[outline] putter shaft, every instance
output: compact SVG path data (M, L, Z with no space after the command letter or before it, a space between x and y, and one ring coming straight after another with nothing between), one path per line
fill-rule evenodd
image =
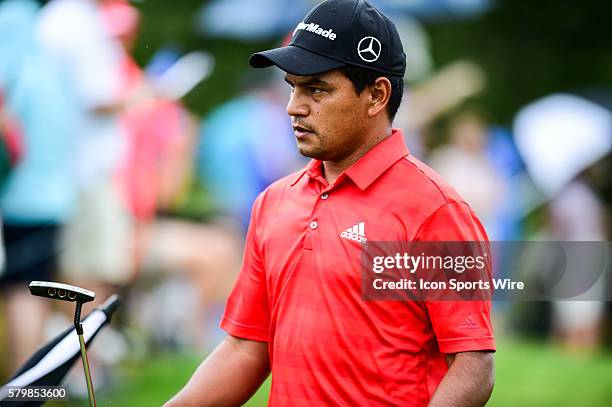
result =
M94 392L88 359L84 339L82 333L78 334L80 346L81 355L87 387L89 399L89 403L90 407L96 407Z

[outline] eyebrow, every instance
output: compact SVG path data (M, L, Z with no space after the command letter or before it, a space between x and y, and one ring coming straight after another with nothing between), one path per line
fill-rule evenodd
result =
M306 86L319 85L329 85L330 83L316 76L311 76L313 77L307 77L309 78L304 80L297 83L300 85ZM290 85L294 87L295 83L290 81L286 75L283 79Z

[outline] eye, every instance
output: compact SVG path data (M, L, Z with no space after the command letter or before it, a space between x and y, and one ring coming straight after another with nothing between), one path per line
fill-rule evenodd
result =
M323 90L319 88L315 87L309 87L309 91L313 94L318 94L322 92L323 92Z

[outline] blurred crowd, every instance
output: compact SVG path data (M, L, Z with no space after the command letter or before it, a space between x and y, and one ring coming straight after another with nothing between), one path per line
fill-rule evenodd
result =
M2 300L7 348L2 357L6 371L13 371L42 343L52 304L30 296L27 285L32 280L60 281L89 288L97 293L96 306L114 291L122 291L144 279L145 271L175 273L196 289L194 304L187 304L180 314L188 314L191 321L206 321L204 302L221 303L233 281L232 276L240 260L239 234L226 227L158 218L157 214L171 209L193 179L200 123L180 102L182 95L204 77L211 63L205 54L195 53L183 56L164 50L145 71L134 62L131 52L139 27L139 11L126 1L55 0L42 6L36 1L15 0L0 2L0 130L3 142L3 174L0 200L6 261L1 276ZM164 308L156 300L152 323L156 322ZM190 323L182 331L195 331L199 323Z
M0 2L0 209L4 247L0 286L1 361L0 378L8 376L48 337L69 325L71 310L31 296L26 285L33 280L59 281L91 289L98 294L94 307L115 291L126 295L125 328L100 340L103 354L112 361L150 346L209 348L222 338L217 323L241 262L242 243L254 198L273 181L303 166L307 161L297 153L285 107L290 93L279 71L248 73L240 81L240 92L201 119L188 110L182 98L214 69L214 59L203 51L182 55L169 48L160 50L147 66L139 66L132 56L141 18L138 9L125 0L4 0ZM407 51L408 65L405 98L394 125L404 128L410 152L431 165L475 208L493 241L531 240L594 241L610 239L607 219L611 208L601 196L610 183L609 154L612 144L612 113L604 103L579 94L560 93L543 97L518 110L512 126L492 123L484 106L474 105L473 98L487 86L486 73L473 62L462 60L434 68L425 29L412 17L399 13L396 20ZM515 314L509 305L499 307L499 313L513 320L499 329L541 333L571 349L591 350L601 345L608 308L602 301L561 301ZM198 17L213 34L248 39L267 35L255 24L220 25L229 2L214 2ZM193 202L205 208L205 216L188 216ZM313 2L295 4L296 18ZM521 317L536 312L538 324ZM250 9L257 16L248 6L240 17L248 21ZM291 30L281 25L273 35Z

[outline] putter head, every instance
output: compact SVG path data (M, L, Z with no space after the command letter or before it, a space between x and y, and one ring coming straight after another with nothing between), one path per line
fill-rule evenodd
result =
M73 302L73 301L83 303L89 302L95 299L95 292L75 286L59 283L43 281L33 281L29 284L29 288L32 295Z

